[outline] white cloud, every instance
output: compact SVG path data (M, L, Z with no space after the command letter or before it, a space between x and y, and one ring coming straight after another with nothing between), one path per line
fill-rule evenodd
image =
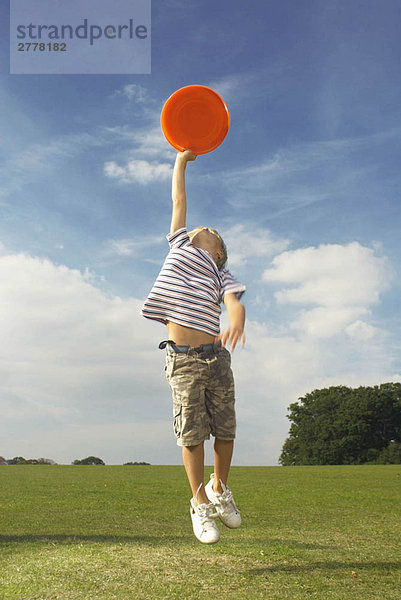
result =
M108 240L106 252L124 257L131 256L138 256L148 249L165 242L165 238L160 236L155 236L151 235L147 236L142 235L135 238L125 238L114 240Z
M262 100L265 102L269 98L281 95L286 82L291 76L291 68L281 60L269 61L268 65L265 65L237 73L232 73L210 81L207 85L219 93L227 103L229 109L236 104L252 106L254 102Z
M139 84L127 84L115 90L111 93L110 97L115 107L115 112L118 112L119 117L122 117L130 122L135 118L142 121L146 120L149 126L160 119L160 101L153 93L149 93L147 88ZM115 99L122 99L124 102L115 103Z
M256 224L247 223L231 226L230 228L222 230L222 236L227 246L229 254L229 262L230 266L237 267L243 266L256 258L269 258L288 247L289 240L275 237L270 230L260 227Z
M239 74L233 74L227 75L217 80L212 81L207 85L221 95L226 102L231 104L231 102L237 94L244 90L244 86L246 87L247 83L247 79L249 79L249 73L243 73Z
M84 132L76 134L66 134L46 139L46 135L39 132L36 137L45 140L40 143L25 143L23 147L14 150L0 168L0 197L6 197L12 193L22 190L26 184L44 176L42 174L48 172L62 161L64 165L66 159L77 156L84 152L104 145L106 141L99 131L94 134Z
M280 217L321 202L329 200L339 203L339 200L353 202L367 192L371 182L374 187L377 183L372 174L376 171L366 158L373 149L381 155L384 146L400 135L399 128L362 137L333 139L329 140L288 144L248 165L243 165L223 171L219 174L219 180L226 189L232 205L239 209L247 211L259 210L262 203L271 217Z
M112 161L106 162L104 165L104 172L108 177L117 179L119 183L123 184L138 183L142 185L146 185L154 181L170 179L172 176L172 165L167 163L150 162L143 160L131 160L124 166L119 166L116 162Z
M299 330L306 333L308 336L326 338L334 336L345 329L348 324L355 318L368 313L367 309L363 307L333 306L328 307L324 306L308 310L302 310L296 320L289 325L293 330Z
M351 338L357 341L364 342L369 340L379 333L378 329L358 319L354 322L347 326L345 329L346 334Z
M106 413L108 420L118 414L133 418L136 412L143 419L157 402L168 394L162 392L162 357L155 350L161 331L156 335L139 314L141 301L133 298L124 300L116 296L108 296L92 285L88 274L23 254L7 254L0 257L0 349L1 395L3 426L7 417L14 419L17 429L21 418L25 423L39 418L66 419L73 422L102 419ZM15 432L10 425L6 430L7 438L14 436ZM139 406L145 396L149 405Z
M133 145L128 152L128 158L146 157L172 160L175 156L176 152L165 139L160 126L159 119L157 123L142 129L136 128L131 130L127 125L119 126L103 126L101 129L105 136L115 141L122 142L129 142Z
M117 96L123 96L129 100L141 103L148 101L148 96L146 88L138 84L127 84L121 89L115 90L114 95Z
M271 282L278 282L299 284L297 287L280 291L277 295L278 301L304 304L309 303L328 306L339 305L345 305L373 304L377 302L381 293L388 288L390 275L386 258L375 256L372 249L362 246L357 241L346 245L330 244L284 252L272 260L273 267L264 271L263 280Z
M168 159L171 161L175 158L177 152L166 140L162 132L159 121L158 121L156 126L132 132L131 139L135 145L130 152L130 157L145 156Z
M111 252L116 254L119 256L132 256L134 252L135 242L131 239L122 239L118 240L112 240L109 245Z
M391 273L386 257L376 256L371 248L365 247L356 242L345 245L331 244L285 252L275 257L272 262L272 267L264 271L262 280L272 283L294 284L294 287L281 289L274 294L278 303L289 303L295 305L316 305L316 308L301 311L295 321L291 323L291 327L305 332L312 336L321 337L329 337L337 334L357 320L360 316L369 314L371 306L378 303L381 295L390 287ZM361 326L356 325L347 331L349 335L361 335ZM369 332L373 335L374 329L370 327ZM365 326L365 336L368 331Z
M146 126L132 128L127 125L105 126L101 128L102 134L111 142L116 142L120 145L127 142L130 146L123 153L125 164L121 165L114 160L104 162L104 174L108 177L116 179L120 183L125 184L138 183L142 185L146 185L154 181L161 180L163 181L172 177L173 164L176 152L166 140L163 134L160 124L160 115L161 107L153 102L145 87L135 84L125 85L121 90L115 90L114 96L121 95L129 100L129 110L131 110L132 102L141 115L141 123L146 119Z
M173 164L175 152L165 139L159 125L141 130L131 130L126 126L104 127L103 132L110 138L116 138L120 141L127 141L130 145L129 150L125 153L126 163L121 165L114 161L105 161L103 171L106 176L115 180L120 184L127 184L138 183L143 186L156 181L165 181L171 179L173 171Z

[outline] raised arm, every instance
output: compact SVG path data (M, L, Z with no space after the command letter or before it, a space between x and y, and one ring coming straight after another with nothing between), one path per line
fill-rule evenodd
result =
M170 231L171 234L186 225L186 203L185 180L185 172L187 161L194 161L196 157L191 150L185 150L184 152L180 152L177 154L173 173L172 184L172 202L173 200L172 217Z

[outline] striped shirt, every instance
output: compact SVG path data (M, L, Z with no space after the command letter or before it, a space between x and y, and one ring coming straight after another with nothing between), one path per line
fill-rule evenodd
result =
M218 335L220 331L220 317L221 311L220 304L223 300L226 293L235 293L239 299L247 288L234 278L227 269L219 270L211 254L207 251L196 247L191 243L185 226L166 236L170 246L170 251L154 284L142 308L141 313L144 317L159 321L165 324L169 321L213 335Z

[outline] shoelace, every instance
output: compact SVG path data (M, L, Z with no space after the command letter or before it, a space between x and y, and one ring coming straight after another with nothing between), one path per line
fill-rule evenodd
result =
M202 526L210 523L207 523L210 518L217 518L218 516L217 512L213 512L213 504L198 504L194 507L200 517ZM198 495L199 491L203 484L201 483L197 490L196 497L196 502L198 502Z
M195 507L195 509L200 517L200 520L203 527L205 527L205 525L210 525L209 520L209 519L213 518L213 519L218 517L217 513L213 512L213 506L211 505L202 504Z
M237 512L239 512L234 500L232 491L221 482L222 487L223 491L223 494L217 495L216 501L214 502L215 506L219 506L223 511L230 507L228 505L232 504Z

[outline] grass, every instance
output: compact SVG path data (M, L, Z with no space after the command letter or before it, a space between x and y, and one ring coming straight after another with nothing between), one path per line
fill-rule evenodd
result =
M229 483L243 517L243 527L232 531L219 524L221 539L217 545L201 545L193 536L189 514L189 490L183 467L173 466L8 466L0 467L0 598L6 600L156 600L168 598L184 600L237 599L297 599L398 600L401 596L401 465L383 466L317 467L232 467Z

